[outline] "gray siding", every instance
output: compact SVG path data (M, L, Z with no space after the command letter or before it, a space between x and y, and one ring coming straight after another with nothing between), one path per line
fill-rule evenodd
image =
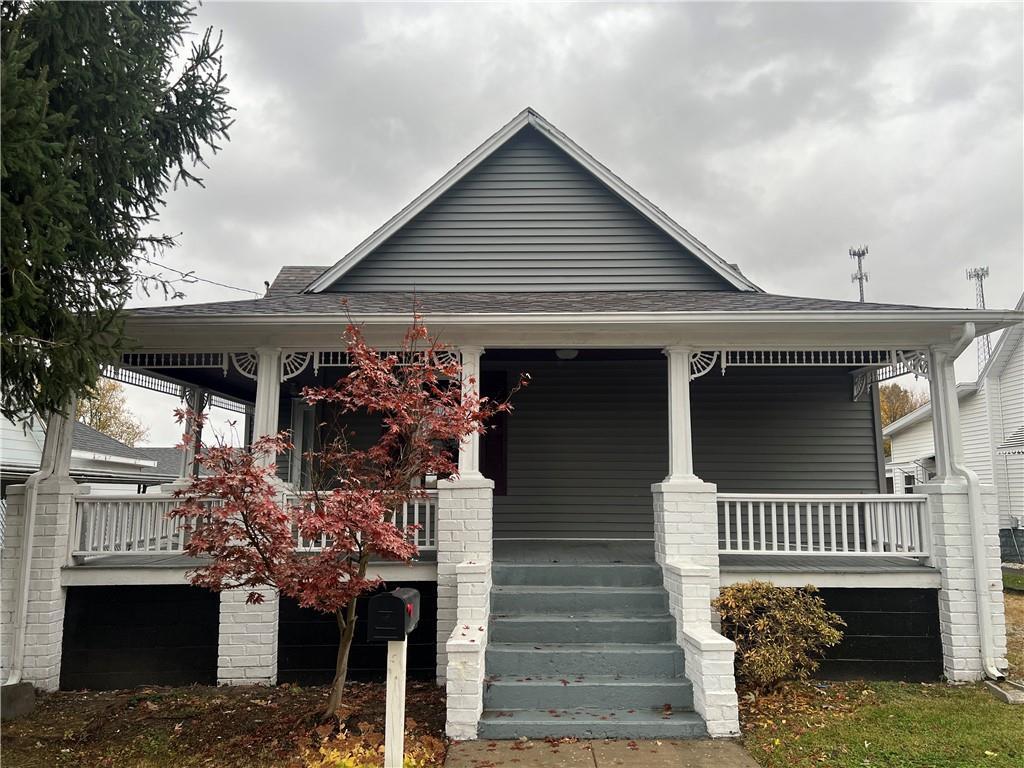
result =
M494 538L649 538L653 535L650 484L662 480L667 470L667 398L666 367L663 361L533 363L500 363L511 372L529 371L534 381L516 397L516 408L508 420L508 495L494 499ZM721 376L716 370L695 381L692 388L695 471L724 492L878 492L879 483L872 402L852 402L849 374L832 369L733 369Z
M667 437L666 364L662 361L530 363L508 366L513 374L524 369L533 377L530 386L515 397L515 408L508 420L508 496L494 498L494 538L538 537L573 538L650 538L653 530L650 485L662 479L667 471Z
M793 492L878 493L880 484L872 400L853 402L851 377L845 370L829 368L731 368L722 376L715 370L694 381L691 389L695 471L701 478L717 484L722 492Z
M427 291L487 290L500 291L630 290L736 290L532 128L520 132L338 281L332 291L384 291L417 289Z

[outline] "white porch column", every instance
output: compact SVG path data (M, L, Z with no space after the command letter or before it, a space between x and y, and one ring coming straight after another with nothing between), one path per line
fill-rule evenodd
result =
M67 562L73 533L76 485L69 476L75 408L72 401L65 416L53 416L48 420L40 471L33 474L25 484L9 487L5 537L0 580L0 622L2 626L3 676L6 683L14 677L44 690L56 690L59 686L66 590L61 584L61 569Z
M479 395L480 385L480 362L481 356L484 351L482 347L476 346L465 346L460 348L462 371L462 386L463 392ZM474 432L460 443L458 466L460 478L482 477L479 466L480 452L480 435Z
M664 483L694 480L691 429L690 398L689 385L692 350L678 345L663 349L668 359L669 467L669 473Z
M944 673L951 682L980 680L985 676L984 645L989 645L993 664L1002 671L1006 668L1006 633L999 551L997 504L994 487L978 484L973 495L970 483L954 468L962 465L964 456L954 367L955 357L950 349L934 348L929 351L929 377L937 477L914 490L928 495L928 510L932 537L931 562L940 572L939 611ZM979 580L984 585L979 593ZM976 568L983 572L980 579Z
M198 445L202 439L202 427L195 418L187 418L185 422L185 434L191 436L192 440L181 453L180 473L178 481L183 484L188 482L193 477ZM201 414L205 411L208 401L208 392L198 387L187 387L184 393L184 397L188 410L196 414Z
M486 564L488 574L493 551L493 532L492 501L494 483L482 475L479 468L479 435L472 435L460 444L459 477L438 483L437 546L438 613L437 618L437 681L444 684L450 672L446 647L456 623L459 608L457 568L463 563ZM482 347L462 347L463 387L468 390L478 391ZM463 729L468 728L464 711L456 717ZM456 698L450 698L449 711L462 708ZM460 678L470 673L460 665ZM460 695L466 689L459 687ZM475 684L466 679L470 687Z
M258 363L256 397L253 420L253 440L278 433L279 428L279 414L281 371L281 349L271 347L262 347L256 349ZM274 463L276 457L267 454L260 462L265 466Z
M733 669L734 644L716 631L717 621L710 601L718 595L719 582L717 487L704 482L694 474L691 428L690 389L690 365L693 351L680 345L664 349L668 363L669 472L663 482L652 485L656 561L661 565L671 613L676 621L676 640L684 652L686 676L693 686L695 710L701 715L712 738L739 734L738 707Z

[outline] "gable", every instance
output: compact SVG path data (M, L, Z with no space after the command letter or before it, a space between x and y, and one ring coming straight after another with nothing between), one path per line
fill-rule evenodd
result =
M702 258L668 234L531 125L524 126L340 276L326 291L481 291L678 290L731 291L737 289Z

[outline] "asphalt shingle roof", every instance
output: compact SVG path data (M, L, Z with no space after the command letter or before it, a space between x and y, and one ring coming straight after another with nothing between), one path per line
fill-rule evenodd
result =
M882 304L787 296L748 291L585 291L559 292L365 292L305 294L286 294L283 291L258 299L187 305L166 305L129 310L129 316L137 318L236 317L314 314L318 315L411 314L414 304L424 313L477 314L514 313L521 314L540 313L719 312L821 312L844 311L858 312L927 310L939 308L897 304ZM293 285L298 282L298 272L287 279Z
M143 460L150 460L147 456L138 449L129 446L81 422L75 422L71 445L73 449L103 455Z

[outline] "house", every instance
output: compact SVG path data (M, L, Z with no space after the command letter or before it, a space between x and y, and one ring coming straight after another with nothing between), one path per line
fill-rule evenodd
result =
M172 481L180 475L176 465L173 471L165 460L162 464L150 449L131 447L81 422L75 422L69 472L76 482L89 484L94 491L117 493L133 493L150 486ZM24 482L31 474L39 469L45 435L45 423L37 418L19 424L0 419L0 483L5 491L8 485Z
M961 415L962 437L965 463L984 483L993 484L997 490L999 534L1003 561L1021 562L1024 551L1024 455L1013 451L1013 439L1024 427L1024 327L1017 325L1004 332L996 344L989 359L974 382L959 384L956 389ZM935 453L930 402L885 427L882 434L891 440L891 453L886 473L892 480L892 490L898 493L912 487L927 474L934 472ZM1024 308L1024 295L1015 306L1018 311Z
M289 427L298 446L307 445L320 418L298 398L304 386L334 380L347 369L342 327L351 315L380 349L394 348L417 308L460 356L467 386L498 393L523 369L533 377L510 419L459 446L459 477L438 482L429 500L398 511L399 521L420 523L420 557L410 565L376 564L388 585L416 585L423 595L421 625L410 639L410 668L447 686L448 732L454 738L568 736L680 737L739 733L732 643L717 632L710 604L721 584L758 578L786 585L814 584L848 623L847 636L824 670L833 675L889 674L914 679L976 680L1005 670L1005 631L992 489L964 468L952 364L973 339L1022 322L1021 311L947 309L771 295L662 212L534 111L527 108L360 244L333 264L282 268L265 298L132 310L125 326L134 344L111 375L138 386L176 389L200 406L212 397L250 412L246 433L259 436ZM241 683L323 680L333 667L334 623L268 591L258 606L232 591L218 595L188 586L183 533L165 520L169 495L137 496L129 505L80 497L60 458L65 432L58 424L48 436L53 471L32 489L11 489L10 539L56 555L4 561L4 665L7 676L48 689L194 681ZM908 494L886 494L877 383L910 372L930 377L937 444L934 477ZM283 494L300 492L306 477L299 452L278 459ZM383 648L358 646L352 660L357 675L379 663ZM27 604L10 599L21 572L35 574Z

